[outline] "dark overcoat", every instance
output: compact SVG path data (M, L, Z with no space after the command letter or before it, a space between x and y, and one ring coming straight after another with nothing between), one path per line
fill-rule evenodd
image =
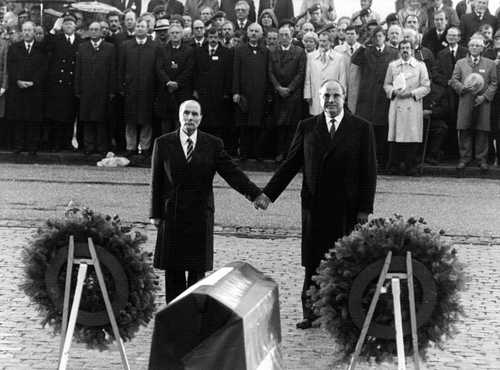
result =
M236 19L235 6L238 0L221 0L220 4L220 8L219 10L223 11L226 15L226 19L231 20L236 26ZM256 21L256 14L255 5L253 0L245 0L250 6L248 18L251 23Z
M481 20L478 15L474 12L463 15L460 19L461 40L463 45L466 46L468 43L471 36L476 32L478 32L479 28L484 24L488 24L492 26L493 30L495 31L497 27L497 18L491 14L487 10Z
M344 116L332 140L329 135L324 114L312 117L299 123L287 157L264 189L264 193L273 201L277 199L296 174L302 169L303 179L301 194L302 216L302 266L316 268L327 251L333 247L336 240L350 232L356 224L357 214L363 212L368 214L372 213L376 184L376 159L372 124L344 110Z
M186 100L192 99L193 89L194 49L185 43L181 43L180 47L176 49L172 47L171 43L167 43L166 47L160 46L161 51L159 62L159 77L160 85L158 99L156 106L156 111L159 117L166 118L169 113L176 115L180 104ZM178 83L178 89L170 93L166 85L168 81L174 81Z
M275 90L273 97L274 101L274 117L276 126L295 126L301 118L302 114L302 104L306 62L306 54L302 48L291 44L289 51L284 51L279 47L270 52L269 57L269 78ZM290 95L286 97L282 97L275 91L279 86L291 89Z
M120 52L118 74L119 88L124 96L124 115L126 124L151 125L153 117L153 109L157 86L156 82L159 75L157 65L159 60L160 50L160 46L155 42L148 39L144 45L139 45L135 39L122 42L119 52Z
M208 45L196 49L195 56L194 90L197 91L202 109L203 118L201 127L208 127L212 128L223 127L228 121L229 107L228 102L231 97L233 54L232 50L224 48L220 43L215 53L213 56L209 56L209 49Z
M444 87L445 87L445 96L447 97L449 110L450 115L447 120L448 124L452 124L456 128L456 122L458 106L458 95L448 83L451 78L456 62L457 61L467 56L468 50L462 46L458 46L455 58L448 47L438 52L436 59L437 73L434 82Z
M256 127L261 126L262 122L266 94L268 91L268 49L263 46L259 46L255 49L246 43L234 50L233 79L233 94L238 94L243 96L247 101L247 112L243 113L239 112L236 122L238 126L251 126Z
M278 0L274 2L274 6L273 11L278 21L278 25L284 20L288 19L289 20L294 17L294 11L293 4L292 0ZM262 0L259 2L258 19L265 9L271 9L271 0Z
M351 59L352 63L360 67L361 73L358 100L356 110L356 114L377 126L386 126L388 119L389 101L386 97L383 87L386 73L390 62L397 59L399 54L397 50L386 46L380 54L374 46L366 48L359 48L353 55Z
M31 52L28 54L25 47L24 40L10 45L7 55L7 62L8 84L6 106L7 109L6 114L7 119L12 120L28 121L39 122L43 121L44 93L48 67L47 56L41 44L34 42ZM24 89L17 87L17 80L34 82L34 86Z
M433 54L435 58L438 52L442 50L448 46L446 39L446 30L439 36L438 35L435 26L426 32L423 36L421 45L429 49Z
M74 94L74 83L76 60L79 45L82 40L76 33L73 44L67 42L66 35L62 34L52 35L48 34L46 44L49 60L49 69L47 83L46 108L46 118L59 122L67 122L73 124L77 111L77 100Z
M213 269L213 241L214 209L213 180L216 172L226 180L230 186L251 200L255 199L260 193L260 189L239 169L224 150L222 140L198 130L196 143L191 162L187 163L180 140L179 130L160 136L155 140L152 158L152 169L150 218L161 219L157 238L154 259L154 267L163 269L206 271Z
M80 45L76 64L75 87L75 95L80 96L79 115L79 120L85 122L99 122L104 123L109 118L111 101L110 95L116 93L116 61L115 48L113 44L103 41L96 50L89 40Z

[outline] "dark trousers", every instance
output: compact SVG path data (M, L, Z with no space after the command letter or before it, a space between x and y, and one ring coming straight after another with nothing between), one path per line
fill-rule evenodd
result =
M175 131L179 126L178 119L173 116L172 116L161 120L161 135Z
M429 139L427 149L426 157L430 158L437 159L441 157L441 152L444 140L446 139L448 128L446 122L442 120L436 119L432 119L431 122L429 134Z
M295 127L291 126L281 126L277 127L276 137L277 141L277 154L280 155L286 156L295 132Z
M387 140L388 134L388 127L379 125L373 125L376 148L377 165L380 170L386 167L388 160L388 144Z
M165 296L167 304L189 287L193 285L200 280L204 278L206 272L202 271L195 271L189 270L187 278L186 280L186 271L182 270L169 270L165 272L165 286L166 292Z
M475 159L480 163L486 163L487 161L489 138L489 132L485 131L475 130L458 130L458 141L460 156L460 162L467 164L471 162L473 158L473 147L475 150Z
M0 118L0 149L10 149L12 146L14 140L13 135L12 125L10 125L10 122L4 118Z
M312 276L316 274L316 267L305 267L305 275L304 280L301 297L303 312L303 319L315 320L316 316L313 311L310 298L307 294L307 292L312 285L318 287L316 283L312 280Z
M401 165L404 164L404 166L407 171L415 168L417 164L417 153L420 143L404 143L392 142L390 144L389 164L389 168L393 168L397 169L401 168Z
M41 123L32 121L13 121L12 124L14 128L15 134L14 144L14 148L20 150L27 150L32 152L36 152L39 148L40 138L40 131Z
M110 134L111 142L117 151L121 151L125 150L126 145L126 141L124 111L124 99L122 95L118 95L113 98L111 105L112 107L112 112Z
M68 122L52 121L49 123L50 127L50 141L52 148L56 150L67 149L72 149L72 140L73 136L74 122ZM79 140L80 146L82 144Z
M84 147L86 151L96 151L103 152L108 149L107 130L106 124L102 122L82 122L83 129L84 133Z
M240 151L240 156L244 158L255 158L260 157L260 152L258 148L258 144L261 130L260 127L248 126L241 126L240 129L239 145Z

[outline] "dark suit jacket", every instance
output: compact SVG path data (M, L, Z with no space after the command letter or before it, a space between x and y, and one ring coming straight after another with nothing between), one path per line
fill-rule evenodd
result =
M376 164L372 124L344 110L344 116L332 140L328 132L324 114L307 119L299 123L287 157L264 189L264 193L274 202L298 172L302 168L303 178L301 194L302 204L302 265L315 268L328 250L334 247L334 242L351 231L355 225L358 212L372 213L376 184Z
M30 54L28 54L25 47L24 40L11 45L8 50L7 57L7 67L8 79L7 100L6 104L7 112L7 119L11 120L34 121L42 122L43 116L44 90L48 67L47 58L43 46L34 41ZM34 82L34 86L28 88L22 89L17 86L17 80Z
M454 68L456 61L463 58L468 54L468 50L462 46L458 46L456 58L454 59L449 48L448 47L438 52L436 60L437 70L437 75L434 81L442 86L448 86L448 82L451 78Z
M480 26L484 24L490 24L495 32L497 25L497 18L491 14L487 11L483 16L482 20L478 17L476 13L472 13L463 15L460 20L461 38L462 43L464 46L467 45L470 38L474 33L479 31Z
M75 75L75 94L80 96L79 119L84 122L96 122L105 123L108 117L110 106L110 95L116 93L116 51L113 44L103 41L96 51L92 45L90 40L80 45L77 59Z
M162 136L155 140L152 159L151 199L150 218L161 219L161 224L158 233L153 266L164 269L207 271L213 269L213 243L214 209L213 180L216 172L226 180L230 186L251 200L255 199L262 191L241 171L226 152L222 140L198 130L196 143L191 162L187 163L180 140L179 130Z
M157 112L161 117L165 118L168 110L173 110L175 115L179 105L184 101L192 98L193 88L194 49L184 43L182 43L179 49L174 49L169 42L166 47L161 47L162 50L159 69L160 86L159 95L159 104L157 108ZM178 89L171 94L166 87L166 83L170 81L175 81L179 85Z
M180 2L176 0L167 0L169 1L161 0L151 0L148 5L147 10L149 12L153 12L153 10L156 6L161 5L166 5L166 16L169 17L176 14L179 15L183 15L184 13L184 5Z
M238 21L236 19L234 22L235 31L243 31L246 36L247 27L248 28L251 23L252 25L252 21L248 18L244 26L245 27L240 27L240 25Z
M210 57L208 43L204 47L195 49L194 88L198 93L200 102L202 107L203 116L202 127L219 127L224 126L228 118L228 100L231 96L233 59L233 51L225 48L220 44L218 46L214 56Z
M423 36L422 41L422 46L426 47L431 50L431 51L435 57L438 52L447 47L446 36L446 29L438 38L438 35L435 26L426 32Z

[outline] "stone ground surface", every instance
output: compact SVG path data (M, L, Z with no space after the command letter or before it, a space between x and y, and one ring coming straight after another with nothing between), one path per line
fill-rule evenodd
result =
M50 336L50 328L41 328L39 315L18 287L22 279L21 250L44 219L61 215L65 205L71 199L77 199L99 210L119 213L125 221L134 223L147 232L149 239L144 248L152 250L155 236L150 226L144 229L143 224L146 220L148 171L144 169L100 170L90 167L0 165L0 308L0 369L54 369L57 365L59 337ZM466 265L467 285L461 296L467 315L460 323L456 337L447 341L443 350L432 348L424 369L500 369L500 217L499 183L491 180L421 178L417 179L381 177L379 181L375 216L389 216L396 211L408 215L424 216L432 226L445 228L456 246L460 260ZM321 328L298 332L294 325L301 317L300 294L302 271L300 264L299 194L300 178L296 178L279 200L265 213L254 211L242 197L231 191L221 179L216 180L216 216L215 259L216 269L236 259L248 262L277 281L280 293L282 348L285 369L310 370L340 369L333 354L336 344ZM104 352L90 351L80 344L73 344L69 369L121 369L117 348ZM149 323L131 342L125 344L132 369L147 369L153 323ZM264 186L270 174L250 173L251 179ZM362 364L361 369L396 369L396 364L374 365ZM157 302L163 302L164 296L160 295Z

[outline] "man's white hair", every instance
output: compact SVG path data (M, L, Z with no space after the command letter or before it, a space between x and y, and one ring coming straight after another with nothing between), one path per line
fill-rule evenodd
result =
M185 108L187 105L192 103L195 104L199 107L200 113L200 117L201 115L201 105L198 101L194 100L187 100L182 103L181 104L179 108L179 114L178 112L179 118L179 122L182 122L183 120L183 112Z

